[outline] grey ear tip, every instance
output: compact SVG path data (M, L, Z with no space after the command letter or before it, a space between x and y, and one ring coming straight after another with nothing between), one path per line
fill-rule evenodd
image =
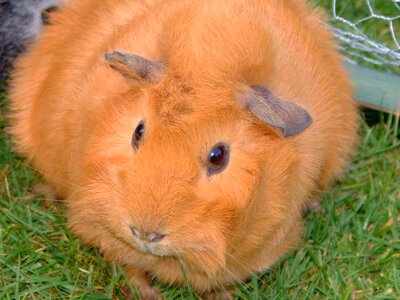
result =
M122 58L124 55L124 53L120 51L115 50L111 51L113 52L105 53L104 58L105 56L105 60L109 62L118 58Z
M306 113L304 123L304 128L306 128L312 124L314 120L313 119L311 116L307 111Z
M104 59L109 62L111 60L112 54L113 53L105 53L104 55Z
M304 116L304 119L300 120L297 124L290 129L284 128L282 132L282 135L285 137L290 137L298 134L301 133L309 127L313 122L314 121L312 117L306 112Z
M312 117L307 113L306 119L304 123L303 130L307 129L314 121Z

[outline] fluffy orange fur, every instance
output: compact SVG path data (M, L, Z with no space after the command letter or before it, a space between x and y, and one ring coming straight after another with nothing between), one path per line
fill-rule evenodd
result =
M10 93L12 113L12 132L18 148L67 202L71 229L85 241L100 248L106 258L125 267L128 272L144 272L167 283L185 284L184 272L194 289L204 292L245 279L252 273L266 269L300 240L303 207L342 174L354 147L357 128L357 115L350 86L340 58L334 49L331 34L327 31L318 11L309 9L301 0L208 0L102 0L73 0L53 16L53 20L40 39L18 63ZM300 134L285 139L276 130L262 123L234 100L245 87L256 84L267 87L280 97L301 104L313 118L313 124ZM129 82L105 62L104 54L116 48L167 64L167 72L159 83ZM220 173L208 177L204 166L209 150L218 142L228 143L231 149L229 165ZM132 222L143 231L165 231L166 237L152 248L150 253L141 250L129 227ZM142 144L136 152L131 147L131 136L140 120L145 120L146 128Z

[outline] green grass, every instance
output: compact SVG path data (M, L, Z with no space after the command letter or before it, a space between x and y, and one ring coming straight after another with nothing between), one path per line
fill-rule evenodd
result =
M235 294L237 299L400 299L400 142L398 138L399 119L390 117L370 127L364 123L361 129L362 138L357 155L346 177L324 196L322 204L326 212L310 212L305 215L306 229L302 245L264 273L255 275L244 285L237 287ZM119 290L126 284L126 278L119 267L105 263L98 251L87 247L71 234L66 225L65 210L62 204L48 203L39 197L29 198L31 186L41 181L39 175L11 150L11 142L4 130L7 125L6 114L7 108L4 87L0 88L0 299L117 299L122 296ZM155 284L161 288L166 299L192 299L197 297L189 290ZM347 6L349 1L342 1L343 12L348 13L355 10ZM318 0L325 5L330 5L331 0ZM354 5L361 5L361 0Z

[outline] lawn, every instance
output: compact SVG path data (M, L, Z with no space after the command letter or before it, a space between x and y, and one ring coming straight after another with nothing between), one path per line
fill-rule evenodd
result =
M302 245L287 255L270 269L261 274L254 275L246 284L240 284L234 293L238 299L400 299L400 163L399 118L374 114L376 121L363 122L361 129L361 141L355 158L346 177L324 196L322 203L325 212L309 212L305 214L306 229ZM118 299L121 295L120 290L126 282L123 272L116 266L105 263L98 251L87 247L71 234L66 225L65 210L62 203L50 203L39 197L30 196L32 186L42 181L36 172L12 151L10 138L4 130L7 125L7 101L5 95L5 83L0 88L0 299ZM188 289L181 289L159 285L167 299L197 299L196 295Z

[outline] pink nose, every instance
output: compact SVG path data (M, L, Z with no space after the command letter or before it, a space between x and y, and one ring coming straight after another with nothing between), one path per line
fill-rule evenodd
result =
M144 233L140 232L137 228L131 225L130 228L132 232L133 235L137 238L141 240L146 240L149 242L153 243L161 241L166 235L162 233L155 232L147 233L148 232Z

